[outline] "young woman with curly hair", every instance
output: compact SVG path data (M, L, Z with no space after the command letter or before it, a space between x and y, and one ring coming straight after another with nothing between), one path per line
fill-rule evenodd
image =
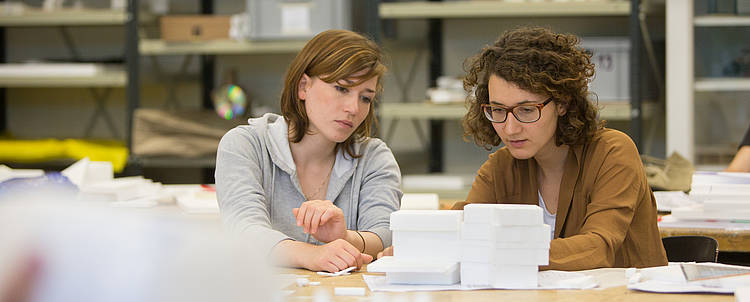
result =
M667 261L657 225L657 214L655 200L646 180L645 172L635 145L627 135L616 130L606 129L597 117L597 108L589 98L588 84L595 72L588 53L579 47L579 40L575 35L558 34L544 28L526 27L504 32L495 43L467 60L464 87L471 94L467 99L468 112L463 121L465 136L472 137L477 144L486 148L504 143L480 168L465 202L458 203L452 208L461 210L466 203L537 204L544 210L544 222L552 228L549 264L541 269L578 270L606 267L644 267L666 265ZM391 255L392 248L383 252Z
M579 39L573 35L555 33L545 28L531 27L504 32L495 43L467 61L467 75L463 87L472 94L467 99L468 112L464 119L465 136L471 136L477 144L486 148L504 143L504 147L493 153L481 167L465 202L456 204L453 208L460 209L467 203L538 204L544 211L544 221L552 227L549 264L545 269L578 270L606 267L644 267L666 265L667 261L657 226L656 203L648 184L636 146L627 135L619 131L605 128L597 116L597 107L589 98L588 84L595 72L589 56L579 45Z

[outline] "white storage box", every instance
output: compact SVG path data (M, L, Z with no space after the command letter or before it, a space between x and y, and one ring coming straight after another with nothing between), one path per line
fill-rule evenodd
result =
M449 242L456 241L460 240L460 232L456 230L457 231L436 231L432 232L424 231L397 231L393 232L392 239L393 245L397 245L402 243L406 243L416 241L425 241L427 240L441 242Z
M490 277L491 267L488 263L476 262L461 261L460 265L461 277L461 282L462 286L479 287L489 287L490 283Z
M531 265L494 265L478 262L471 262L462 261L460 265L461 275L460 277L462 286L479 287L487 287L503 289L533 289L538 288L538 267Z
M538 267L535 265L494 265L490 274L490 284L493 288L506 289L536 289L538 286Z
M249 22L249 39L253 40L264 39L301 39L310 38L320 32L330 29L351 29L351 2L346 0L248 0L246 5Z
M529 226L504 226L464 223L461 230L461 240L483 240L503 243L510 242L519 242L527 245L503 245L506 247L536 247L542 244L548 245L551 235L551 226L544 224Z
M419 260L405 260L394 257L386 256L370 264L367 268L368 272L382 272L386 273L386 282L393 284L431 284L446 285L458 283L460 279L460 271L458 262L446 262Z
M405 243L401 242L393 244L394 250L394 257L406 260L428 260L442 262L456 262L460 260L461 250L460 241L444 241L444 242L432 240L419 240Z
M541 208L537 205L515 204L469 204L464 207L464 220L466 223L481 224L507 225L539 225L543 223L543 213Z
M394 231L459 231L463 217L463 211L457 210L401 210L390 213L390 229Z
M510 248L490 248L479 246L475 246L463 245L462 248L460 261L481 262L495 264L536 265L547 265L549 261L549 249L541 248L532 249Z
M626 38L620 38L610 37L606 38L598 37L588 37L582 39L582 47L592 52L592 61L595 65L595 75L593 81L589 84L590 91L596 93L600 102L630 100L629 90L630 48L630 41Z
M439 210L439 198L438 194L432 193L406 193L402 195L400 210Z

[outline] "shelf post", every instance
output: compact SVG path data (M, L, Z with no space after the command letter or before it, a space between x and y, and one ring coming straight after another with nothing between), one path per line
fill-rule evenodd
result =
M693 0L666 0L666 157L673 152L678 152L690 161L694 163L694 81L694 51Z
M128 0L128 17L125 26L125 57L127 72L127 86L126 95L127 99L126 134L126 142L128 150L132 150L132 136L134 112L139 105L140 90L139 73L139 53L138 22L139 0Z
M430 54L429 61L429 83L428 87L436 87L438 77L443 73L443 32L442 27L443 23L441 19L435 18L428 19L428 34ZM430 173L438 173L443 172L444 168L443 158L444 126L444 120L433 119L429 121L430 133L430 151L429 164L428 168Z
M642 133L642 119L641 88L640 80L642 77L640 67L641 53L642 35L640 23L640 0L630 0L631 6L631 11L629 19L630 27L630 41L631 45L630 52L630 104L630 130L632 139L641 153L642 143L641 139Z

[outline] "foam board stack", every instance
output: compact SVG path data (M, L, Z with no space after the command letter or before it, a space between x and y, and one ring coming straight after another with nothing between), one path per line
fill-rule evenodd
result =
M540 207L533 205L488 204L469 204L464 207L464 218L461 229L461 253L460 258L461 282L463 286L478 287L509 288L537 288L537 281L538 265L548 265L551 227L543 223L543 213Z
M691 190L689 194L689 199L698 203L694 204L672 209L672 217L681 220L746 220L750 219L750 179L750 173L722 172L699 172L694 173L692 180Z
M460 279L459 259L460 255L460 230L463 217L463 211L435 210L401 210L392 213L390 219L390 228L393 234L394 257L378 260L378 264L368 265L368 271L380 271L386 273L386 282L394 284L456 284Z

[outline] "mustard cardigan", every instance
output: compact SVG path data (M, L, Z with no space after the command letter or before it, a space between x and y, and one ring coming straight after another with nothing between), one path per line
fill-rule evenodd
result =
M571 270L580 270L607 267L646 267L666 265L667 260L657 225L656 202L646 180L646 176L637 149L631 139L624 133L610 129L599 130L590 143L570 147L565 164L560 189L554 237L550 245L549 265L540 269ZM537 165L534 159L522 160L514 159L506 148L502 148L492 154L479 170L466 201L455 204L453 209L462 209L466 203L538 204Z

